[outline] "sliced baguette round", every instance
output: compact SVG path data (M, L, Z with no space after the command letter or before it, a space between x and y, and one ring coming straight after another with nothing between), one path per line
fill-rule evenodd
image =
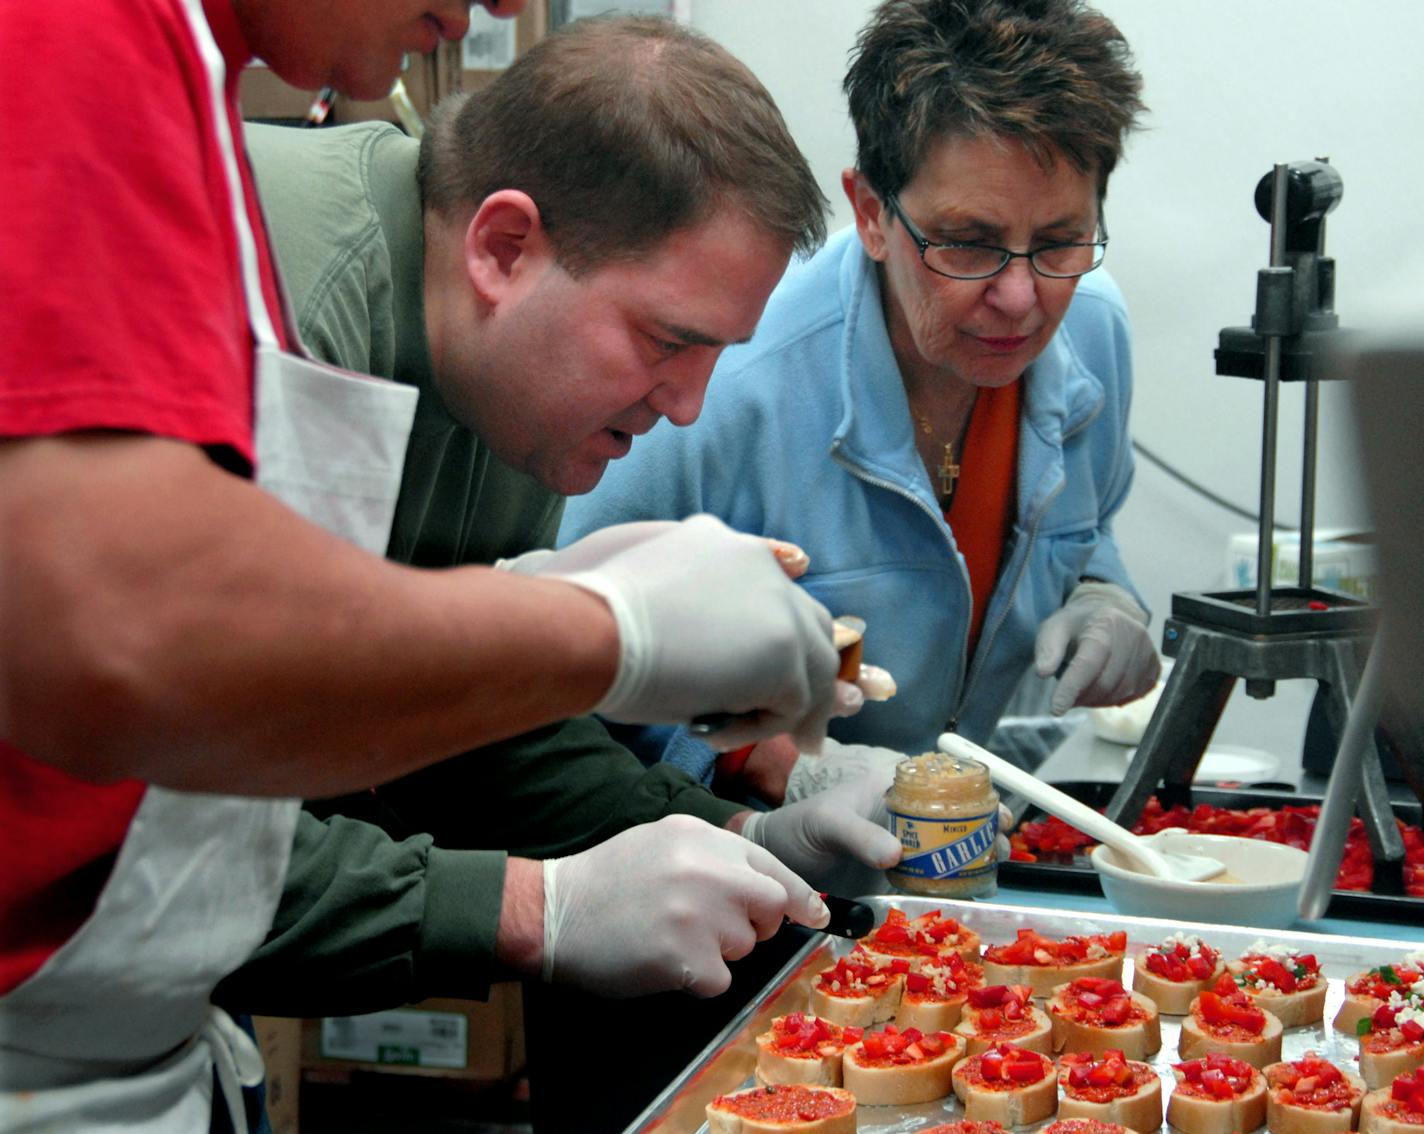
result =
M1122 975L1123 957L1118 953L1070 964L1022 965L1007 965L984 960L983 964L985 984L1030 985L1036 998L1051 997L1054 988L1078 978L1086 976L1120 980Z
M803 1084L841 1086L843 1055L846 1040L843 1027L808 1014L794 1014L773 1019L771 1030L755 1036L758 1053L754 1077L759 1085ZM808 1025L824 1034L824 1038L813 1036L805 1050L778 1045L778 1032L783 1025ZM858 1029L851 1034L855 1043L860 1037Z
M1048 1002L1048 1011L1053 1027L1053 1051L1085 1052L1099 1054L1118 1049L1130 1060L1142 1060L1159 1051L1162 1046L1159 1013L1156 1003L1139 992L1126 993L1135 1010L1132 1017L1122 1025L1111 1026L1075 1018L1075 1007L1070 1001L1072 984L1058 987Z
M1278 1018L1263 1009L1266 1019L1265 1026L1260 1035L1249 1040L1224 1038L1204 1028L1195 1010L1182 1020L1179 1036L1178 1053L1183 1060L1195 1059L1212 1053L1225 1054L1244 1061L1259 1069L1281 1060L1283 1028Z
M1349 1103L1336 1107L1304 1105L1297 1101L1289 1088L1275 1084L1278 1071L1289 1066L1286 1062L1267 1065L1263 1072L1267 1085L1267 1127L1271 1134L1349 1134L1358 1124L1362 1099L1366 1090L1364 1082L1358 1075L1337 1067L1349 1088Z
M1052 1116L1055 1112L1058 1100L1057 1081L1051 1060L1041 1054L1045 1073L1043 1078L1035 1082L1019 1084L985 1081L981 1070L984 1054L964 1058L956 1066L952 1076L954 1093L963 1105L966 1118L976 1121L996 1121L1007 1127L1035 1124Z
M966 962L978 960L981 941L979 934L956 920L945 916L940 909L932 909L913 918L896 908L890 908L883 922L868 934L857 941L857 948L874 956L886 959L905 958L916 971L931 958L956 954Z
M1257 990L1247 985L1242 988L1259 1007L1275 1016L1285 1028L1313 1025L1323 1022L1325 1002L1328 990L1328 981L1320 976L1313 987L1299 989L1288 994L1272 989ZM1227 969L1236 972L1234 963Z
M1372 1091L1389 1086L1397 1076L1424 1066L1424 1043L1408 1043L1402 1040L1396 1028L1384 1033L1369 1033L1360 1037L1359 1054L1360 1073L1368 1089Z
M709 1134L856 1134L856 1097L842 1088L797 1085L785 1085L748 1088L716 1097L706 1108Z
M1393 993L1399 993L1402 999L1408 997L1412 988L1424 977L1424 955L1412 954L1399 962L1355 973L1346 979L1344 999L1333 1021L1334 1029L1352 1036L1357 1034L1356 1027L1359 1020L1372 1016L1377 1009L1390 1001Z
M1081 1090L1071 1087L1068 1081L1071 1067L1060 1064L1058 1076L1062 1093L1058 1105L1059 1119L1080 1118L1124 1126L1141 1134L1154 1134L1162 1125L1164 1111L1160 1079L1155 1070L1147 1063L1129 1060L1128 1065L1133 1074L1133 1082L1111 1098L1098 1097L1102 1089Z
M1103 1122L1088 1118L1060 1118L1041 1130L1040 1134L1128 1134L1128 1128L1121 1124Z
M1332 1026L1336 1030L1351 1036L1357 1035L1357 1026L1360 1020L1369 1018L1386 1002L1371 996L1354 994L1349 991L1347 981L1347 989L1341 1005L1332 1021Z
M1266 1121L1266 1089L1264 1077L1254 1069L1250 1082L1245 1090L1229 1099L1216 1099L1184 1091L1180 1080L1171 1093L1166 1110L1166 1119L1169 1125L1187 1134L1231 1134L1254 1131Z
M952 1093L952 1072L955 1065L966 1056L963 1038L947 1033L938 1033L946 1043L943 1051L907 1062L891 1062L873 1059L867 1055L864 1043L846 1048L843 1066L843 1083L861 1105L908 1105L943 1098Z
M997 1030L984 1030L981 1022L984 1010L966 1008L961 1019L954 1029L955 1033L966 1041L968 1055L978 1055L1003 1042L1008 1042L1032 1051L1051 1056L1053 1049L1053 1022L1045 1012L1030 1003L1024 1008L1025 1016L1023 1020L1006 1024Z
M1398 1105L1393 1101L1391 1084L1368 1092L1362 1100L1358 1127L1360 1134L1421 1134L1424 1130L1424 1122L1412 1122L1400 1112Z
M1160 1013L1170 1015L1185 1015L1189 1012L1191 1002L1204 990L1213 987L1225 968L1225 963L1219 960L1209 977L1201 980L1195 979L1172 981L1147 970L1140 957L1134 967L1133 980L1133 990L1146 996L1156 1004Z
M894 1019L904 987L904 974L877 967L865 954L856 951L838 960L836 965L821 971L810 992L810 1011L815 1015L842 1026L868 1027Z

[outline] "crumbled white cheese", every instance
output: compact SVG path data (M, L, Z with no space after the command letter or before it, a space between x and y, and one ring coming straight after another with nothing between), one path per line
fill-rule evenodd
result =
M1270 944L1263 939L1259 939L1241 953L1241 958L1246 959L1252 956L1269 956L1278 959L1293 958L1299 954L1299 949L1293 946L1282 944Z
M1165 938L1158 950L1164 954L1173 952L1179 945L1184 946L1188 949L1190 957L1199 956L1204 942L1198 936L1177 931Z
M1099 959L1109 955L1108 950L1100 943L1095 941L1089 943L1086 955L1088 959Z
M1415 950L1406 954L1403 959L1403 964L1416 969L1424 968L1424 950Z

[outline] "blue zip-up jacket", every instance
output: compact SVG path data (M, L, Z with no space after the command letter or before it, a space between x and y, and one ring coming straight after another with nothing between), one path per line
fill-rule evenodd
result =
M1015 519L973 659L966 657L972 600L967 573L918 453L904 387L889 341L875 268L851 228L837 234L810 260L793 265L776 289L751 342L727 349L715 369L701 419L689 429L662 422L609 469L593 494L568 500L559 543L616 522L710 512L740 530L793 541L811 556L804 586L834 614L854 614L866 619L865 659L892 672L899 695L830 725L834 738L910 752L927 751L947 727L986 742L1032 657L1036 631L1086 575L1132 589L1111 532L1112 519L1126 497L1134 469L1127 425L1131 388L1129 326L1120 290L1102 269L1083 277L1059 330L1023 380Z

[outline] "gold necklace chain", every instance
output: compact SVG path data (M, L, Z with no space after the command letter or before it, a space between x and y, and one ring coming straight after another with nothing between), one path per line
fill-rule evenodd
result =
M945 498L952 498L957 480L961 472L961 467L954 459L954 442L944 442L941 460L937 470L940 482L940 497ZM912 407L911 411L922 433L929 437L934 435L933 426L928 417Z

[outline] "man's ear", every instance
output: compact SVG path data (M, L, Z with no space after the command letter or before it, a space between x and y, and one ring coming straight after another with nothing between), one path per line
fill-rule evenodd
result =
M849 167L842 172L842 187L853 210L858 235L867 254L873 260L884 261L887 255L888 236L886 228L889 218L882 201L859 170Z
M527 289L544 269L553 263L552 247L542 224L538 207L528 195L517 190L501 190L484 199L467 226L464 235L464 262L466 273L476 293L482 301L492 306Z

